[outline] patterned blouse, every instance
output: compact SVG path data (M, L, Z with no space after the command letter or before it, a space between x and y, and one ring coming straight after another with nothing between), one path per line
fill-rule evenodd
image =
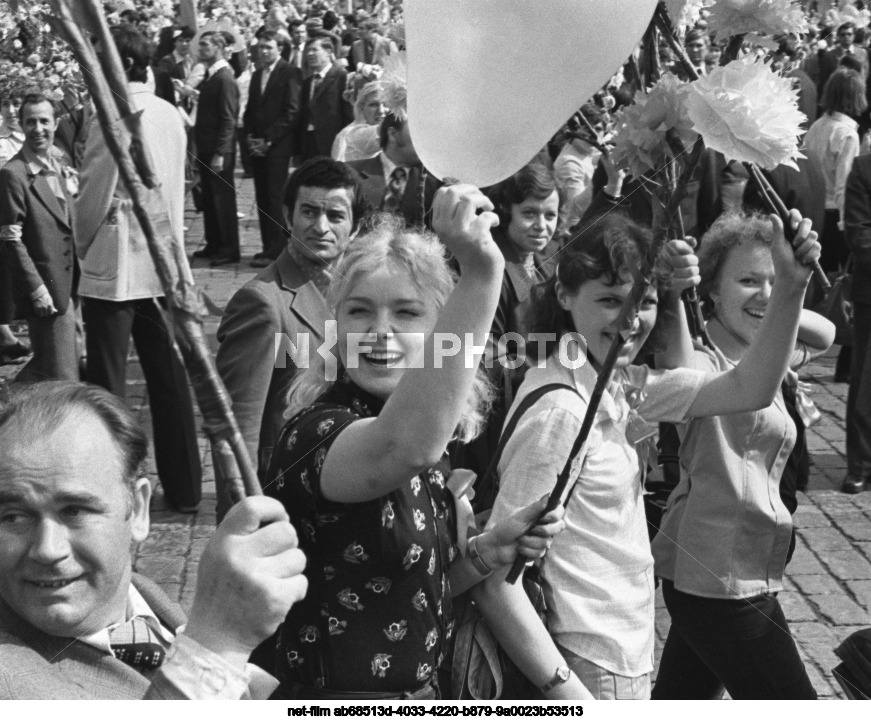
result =
M320 472L328 450L343 429L356 420L378 414L384 403L346 380L337 382L318 402L295 417L283 429L270 462L265 493L282 501L300 537L300 547L306 554L309 589L305 600L294 605L279 631L276 664L278 678L285 687L299 685L333 690L375 692L416 690L431 680L448 653L453 624L448 568L458 554L454 510L446 484L449 468L445 460L379 499L355 504L331 502L321 494Z

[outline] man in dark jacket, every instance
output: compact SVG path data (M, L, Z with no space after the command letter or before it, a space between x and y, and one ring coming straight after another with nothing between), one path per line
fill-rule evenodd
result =
M277 33L266 31L259 36L257 48L260 63L251 80L248 99L243 119L246 140L250 150L255 191L263 249L251 262L252 267L265 267L277 258L286 243L286 227L282 213L282 195L293 150L293 131L298 115L300 90L303 82L301 71L279 57L280 43Z
M300 151L303 161L318 156L330 156L333 142L337 134L354 119L352 106L343 96L347 75L344 69L334 64L335 48L332 36L324 34L311 38L306 45L306 59L312 75L305 79L302 89L301 108L298 126L298 137L301 143Z
M857 493L871 486L871 155L860 155L855 160L845 189L845 237L854 259L852 294L853 341L850 379L846 413L846 443L848 471L841 488L842 492Z
M208 32L202 35L199 42L199 58L207 67L206 77L201 85L194 133L198 168L200 172L206 247L196 253L194 257L209 257L213 267L239 261L239 243L236 195L233 174L235 162L235 131L239 105L239 91L231 68L225 58L226 39L222 33Z
M27 372L40 380L51 379L78 380L78 366L75 334L75 294L78 272L73 240L75 220L68 173L61 165L58 151L53 144L57 124L54 107L46 95L30 94L25 97L19 113L25 140L23 147L0 171L0 263L7 269L0 281L10 278L19 315L27 318L34 355Z

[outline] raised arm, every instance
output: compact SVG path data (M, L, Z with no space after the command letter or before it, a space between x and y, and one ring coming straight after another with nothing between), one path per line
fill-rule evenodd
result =
M504 260L489 231L498 223L492 204L478 189L467 185L453 185L438 190L433 207L433 228L461 265L462 276L440 314L434 329L425 339L424 368L408 368L378 417L355 422L340 434L326 456L321 477L322 492L330 501L361 502L382 496L438 461L455 431L472 389L481 355L477 352L471 363L464 349L454 355L444 357L439 368L434 363L436 340L448 334L466 343L467 334L474 334L475 344L483 352L485 335L489 332L501 289Z
M772 254L776 278L766 312L759 331L738 365L730 371L707 378L689 409L689 417L701 417L757 410L771 405L794 353L802 311L802 304L811 272L809 263L819 258L820 245L808 219L801 219L797 211L791 211L791 219L796 232L793 249L784 237L782 224L777 216L770 216L773 227Z
M699 275L698 260L694 252L695 243L693 239L669 241L662 250L658 264L662 274L666 276L660 284L662 300L657 320L658 340L655 356L657 368L691 367L694 352L693 345L685 310L681 295L684 290L696 286L700 279Z
M797 339L802 349L796 352L802 357L803 363L827 351L835 341L836 328L833 323L823 316L805 308L801 313ZM791 367L795 367L795 363L791 363Z

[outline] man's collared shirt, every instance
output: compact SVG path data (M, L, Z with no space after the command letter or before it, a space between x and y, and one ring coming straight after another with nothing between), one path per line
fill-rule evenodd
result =
M225 67L230 68L229 64L226 59L221 59L216 62L206 70L206 80L210 79L216 73L221 69Z
M125 622L137 617L144 619L167 651L166 660L162 666L163 682L172 686L186 698L204 700L249 698L266 699L277 686L277 681L261 669L248 663L244 672L182 633L185 627L181 626L174 632L164 627L141 594L134 586L130 584ZM110 655L114 655L109 642L110 630L124 622L119 622L78 640Z
M40 156L33 152L26 143L22 148L22 152L24 159L27 163L28 171L31 175L38 175L42 174L45 178L53 194L65 205L66 199L61 186L61 168L56 153L60 152L50 148L48 157Z
M280 58L278 58L269 66L263 69L261 74L260 83L260 91L262 96L265 91L269 78L274 70Z
M390 180L393 170L399 166L388 157L383 150L379 155L383 171L383 175L385 180L385 184Z
M164 649L168 649L175 638L175 633L163 626L148 604L136 588L131 584L129 589L126 616L124 620L86 636L80 637L79 640L84 643L107 653L112 653L110 641L110 631L125 622L138 617L144 619L150 629L157 637Z
M320 71L316 72L312 75L312 80L309 99L311 102L318 87L332 67L332 63ZM314 131L315 127L313 122L310 118L307 128L307 131ZM310 116L310 109L309 114Z

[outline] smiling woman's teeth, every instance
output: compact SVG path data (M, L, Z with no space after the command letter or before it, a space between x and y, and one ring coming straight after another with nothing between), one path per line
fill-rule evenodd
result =
M373 351L365 356L368 361L374 363L382 365L387 365L396 362L401 359L402 354L394 352L380 351Z

